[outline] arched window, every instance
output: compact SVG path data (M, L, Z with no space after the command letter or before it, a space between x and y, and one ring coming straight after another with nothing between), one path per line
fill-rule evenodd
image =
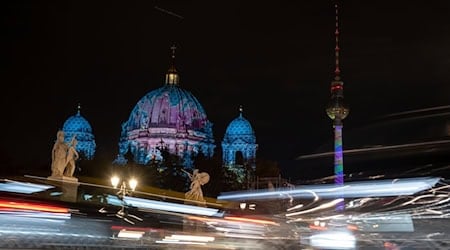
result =
M244 157L242 152L240 151L236 151L235 156L235 165L238 165L243 166L244 164Z

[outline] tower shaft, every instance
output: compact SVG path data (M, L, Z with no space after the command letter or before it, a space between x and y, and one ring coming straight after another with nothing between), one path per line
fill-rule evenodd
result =
M335 6L336 13L335 48L335 68L334 72L335 76L333 81L331 83L330 89L331 95L331 99L326 110L327 115L333 120L334 136L334 164L335 184L339 186L344 185L344 177L343 154L342 134L342 130L343 126L342 121L347 117L349 110L344 103L344 85L340 75L341 74L339 57L340 53L339 40L338 9L337 3ZM339 211L344 209L344 205L341 201L337 206L337 210Z

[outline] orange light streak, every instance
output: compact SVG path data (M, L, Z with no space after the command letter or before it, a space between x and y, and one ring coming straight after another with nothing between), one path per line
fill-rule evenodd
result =
M16 202L4 200L0 200L0 208L12 209L25 210L29 210L45 212L63 213L67 213L70 211L66 208L60 207L43 204L32 203L20 202Z
M224 219L228 220L244 222L249 222L261 224L267 224L279 226L279 224L275 222L267 220L257 219L248 218L238 217L224 217Z

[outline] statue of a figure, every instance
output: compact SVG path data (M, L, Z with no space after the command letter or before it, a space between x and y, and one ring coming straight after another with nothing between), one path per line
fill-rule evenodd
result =
M52 165L51 163L52 176L57 177L61 177L63 174L66 164L68 146L64 141L64 131L58 131L57 134L57 140L56 140L52 150Z
M202 191L201 186L209 182L210 177L208 173L204 172L200 173L198 169L194 169L193 173L192 174L188 172L183 170L189 177L191 181L190 187L189 191L185 193L185 198L188 200L192 200L196 201L205 202Z
M143 112L141 116L140 123L140 128L143 129L147 129L149 124L149 120L147 114L148 113Z
M71 177L73 177L73 174L75 170L75 162L79 157L79 155L77 151L76 150L77 140L74 135L67 153L66 163L64 173L63 171L64 176Z

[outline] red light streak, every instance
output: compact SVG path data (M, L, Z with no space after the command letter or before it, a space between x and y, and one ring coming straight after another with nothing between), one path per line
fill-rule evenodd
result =
M31 203L21 202L17 202L4 200L0 200L0 208L9 209L25 210L29 210L45 212L63 213L67 213L70 211L66 208L60 207L43 204Z
M193 216L188 216L188 219L192 219L207 222L215 222L219 223L228 222L228 223L233 222L244 222L248 223L267 224L279 226L279 224L275 222L268 220L257 219L238 217L234 217L230 216L228 217L224 217L224 219L205 218Z

